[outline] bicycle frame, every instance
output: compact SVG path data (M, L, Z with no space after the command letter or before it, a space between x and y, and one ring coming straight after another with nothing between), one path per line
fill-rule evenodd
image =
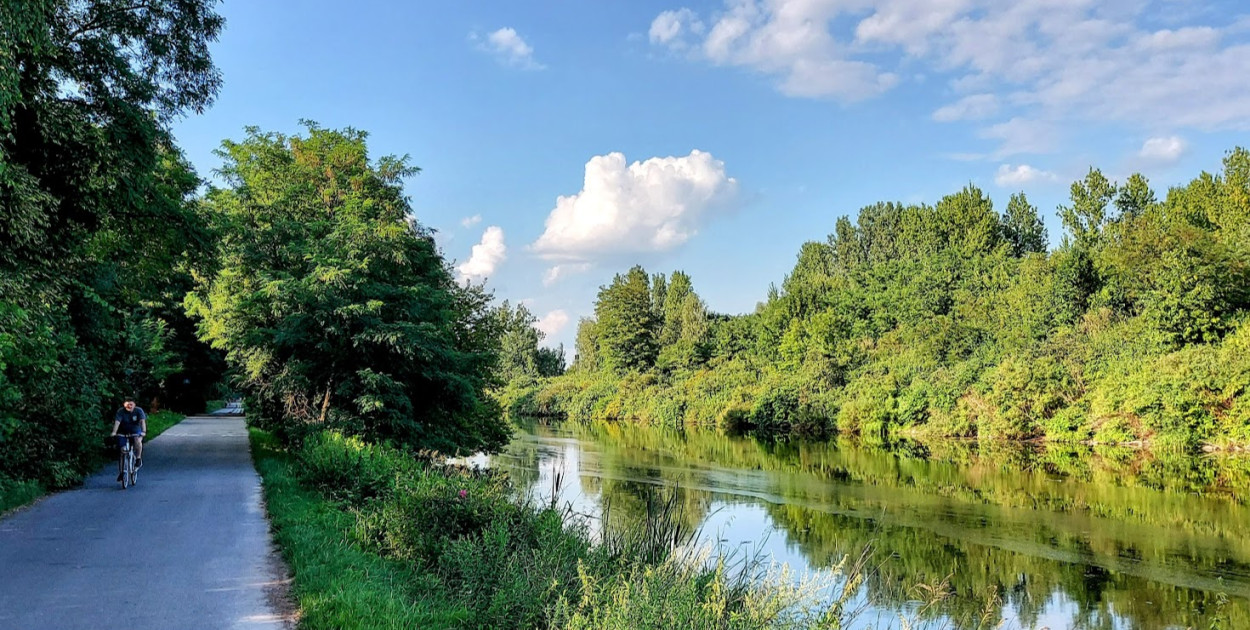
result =
M133 445L131 440L136 434L118 434L118 437L126 438L121 443L119 455L119 464L122 477L121 481L122 489L135 485L137 478L137 472Z

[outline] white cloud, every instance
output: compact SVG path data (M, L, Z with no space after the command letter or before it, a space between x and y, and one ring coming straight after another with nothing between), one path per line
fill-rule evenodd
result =
M506 249L503 230L497 226L490 226L485 231L479 244L473 246L469 260L457 267L458 271L463 279L467 280L485 278L491 275L506 257Z
M503 27L487 35L484 41L479 43L479 48L491 53L503 64L528 70L540 70L546 67L534 59L533 49L513 28ZM479 40L477 33L470 33L470 40L475 41Z
M694 57L714 64L748 69L778 78L778 89L787 95L852 100L881 94L905 76L942 76L963 97L933 113L936 121L997 117L980 134L1004 142L997 155L1036 151L1037 141L1013 147L1009 124L1038 123L1069 129L1082 122L1110 122L1149 127L1250 130L1250 19L1229 11L1197 11L1163 29L1156 26L1179 7L1159 7L1153 2L1074 0L727 0L721 12L700 16L686 9L665 12L652 23L652 43L678 51L698 51ZM685 27L702 21L711 25L703 33Z
M706 152L695 150L685 157L657 157L627 165L625 156L618 152L593 157L586 164L582 191L558 198L546 221L544 232L530 247L544 259L580 262L616 255L668 251L682 244L695 235L707 219L731 207L737 196L738 182L726 175L723 163Z
M548 338L552 337L558 333L569 323L570 317L564 310L556 309L546 314L535 323L534 327L543 333Z
M1138 153L1138 157L1155 163L1168 164L1175 163L1184 154L1188 147L1186 141L1177 135L1168 137L1153 137L1146 140Z
M462 219L460 223L463 227L468 228L481 222L482 218L480 214Z
M548 287L554 284L561 278L574 273L579 273L587 271L590 267L590 263L566 263L549 267L544 274L542 282L543 286Z
M973 94L965 97L954 103L942 107L935 111L932 116L934 120L942 122L981 119L991 116L997 112L999 107L997 95L991 94Z
M657 44L671 44L678 45L684 41L685 33L698 34L704 32L705 26L690 9L685 8L675 11L664 11L653 20L648 33L650 41Z
M998 169L994 180L997 185L1004 188L1018 187L1037 182L1052 182L1058 180L1058 176L1053 173L1035 168L1024 163L1014 167L1008 164L1001 164Z
M1036 154L1056 151L1061 130L1056 125L1047 121L1016 117L1009 120L991 125L977 132L980 137L998 140L1000 144L998 150L993 153L993 157L1000 158L1023 153Z
M898 82L895 73L881 71L871 62L848 58L827 28L828 22L839 14L838 2L823 0L774 0L763 6L752 0L730 0L728 10L707 29L694 13L687 8L661 13L652 23L649 36L652 42L678 51L697 50L697 56L719 65L743 67L779 78L778 89L787 95L806 97L832 97L847 101L859 100L882 93Z

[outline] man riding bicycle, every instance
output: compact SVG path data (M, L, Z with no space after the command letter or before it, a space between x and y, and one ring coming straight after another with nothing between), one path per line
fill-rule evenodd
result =
M123 407L116 412L111 436L117 437L119 448L123 445L122 440L129 438L132 442L136 458L136 470L142 466L142 438L146 431L146 414L142 408L137 407L132 397L127 397L123 403ZM119 461L119 470L118 481L122 480L123 473Z

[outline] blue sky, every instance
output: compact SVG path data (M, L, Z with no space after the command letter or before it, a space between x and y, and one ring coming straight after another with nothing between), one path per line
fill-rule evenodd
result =
M1055 210L1091 164L1118 182L1140 170L1160 195L1204 170L1217 171L1224 151L1250 142L1250 8L1235 0L752 0L593 2L226 2L220 6L228 25L212 52L226 82L211 110L178 122L174 132L202 176L221 165L212 152L224 138L240 138L246 125L293 133L300 119L368 131L373 155L406 154L423 170L405 186L419 221L437 230L443 252L473 281L485 281L500 300L523 301L542 319L550 343L571 344L577 319L592 314L596 289L636 262L651 271L685 270L712 311L747 313L791 268L801 242L826 238L837 219L875 201L933 202L971 182L990 194L1000 210L1013 192L1024 191L1041 210L1054 243L1062 235Z

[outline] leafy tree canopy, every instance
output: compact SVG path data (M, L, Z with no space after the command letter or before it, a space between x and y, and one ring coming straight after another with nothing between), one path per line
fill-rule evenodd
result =
M187 300L190 311L202 319L201 334L236 366L259 421L292 435L309 426L330 426L374 439L392 439L405 445L453 451L498 448L508 439L508 429L484 391L494 384L500 326L481 287L458 285L427 230L414 222L401 180L417 171L403 158L387 156L372 161L367 153L366 134L352 129L328 130L308 122L306 135L288 136L250 128L242 141L226 141L220 151L227 187L211 190L206 201L219 222L219 270L203 279Z

